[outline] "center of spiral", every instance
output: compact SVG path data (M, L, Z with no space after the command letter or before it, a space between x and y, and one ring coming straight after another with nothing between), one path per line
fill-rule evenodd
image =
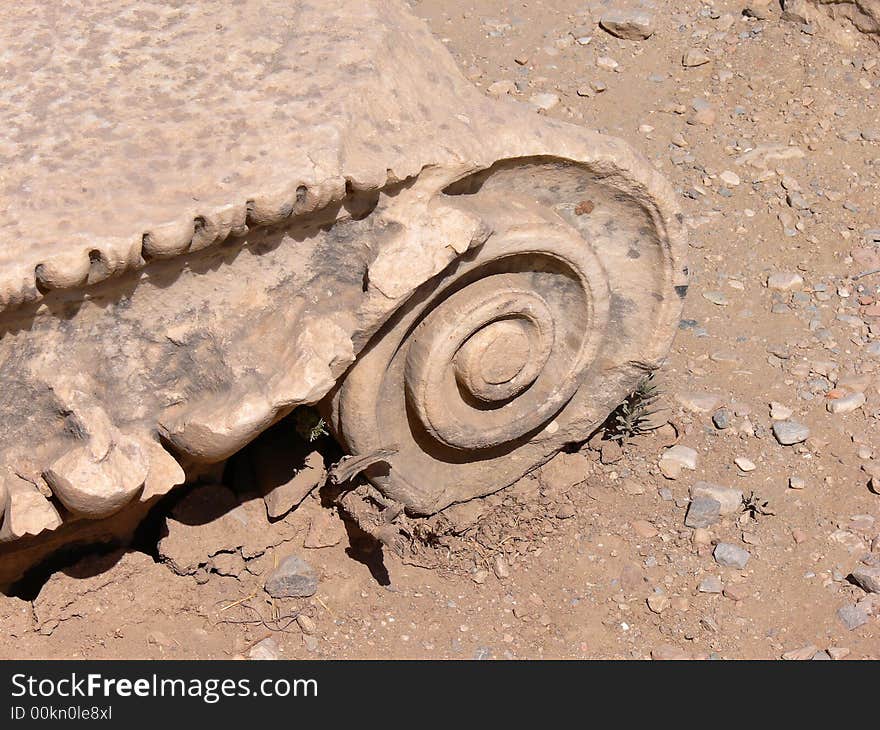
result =
M514 320L501 320L490 323L471 336L460 348L455 358L455 368L457 379L477 398L493 400L504 396L499 392L494 398L487 390L487 386L496 386L510 382L521 372L528 362L531 351L530 339L522 324Z

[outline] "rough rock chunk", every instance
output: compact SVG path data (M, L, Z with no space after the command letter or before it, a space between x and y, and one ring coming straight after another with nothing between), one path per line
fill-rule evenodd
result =
M558 95L547 92L543 92L541 93L536 93L529 98L529 102L538 109L544 111L548 111L557 105L560 101Z
M800 23L818 23L824 28L832 31L832 35L843 41L846 34L843 29L834 23L839 19L846 19L854 28L880 41L880 0L784 0L783 6L784 10L783 18Z
M260 447L256 454L255 470L259 490L264 493L264 500L268 516L272 519L279 518L300 504L311 491L325 482L327 474L322 455L316 451L307 455L303 461L296 458L291 458L289 449L270 443Z
M663 452L659 461L659 467L664 476L669 479L677 479L683 469L695 470L697 465L697 452L692 448L681 445L676 445Z
M600 26L609 33L619 38L636 41L648 39L654 32L654 23L652 14L644 10L624 8L615 8L607 11L600 19Z
M742 506L743 492L738 489L727 487L704 481L699 481L692 486L690 491L692 499L703 497L709 498L715 500L719 503L719 510L721 515L726 515L734 513L740 510Z
M716 547L713 553L713 557L718 564L727 567L733 567L739 569L744 569L750 558L750 553L744 549L729 543L719 543Z
M779 443L783 445L793 445L805 441L810 435L810 429L805 425L793 420L775 421L772 426L774 435Z
M880 594L880 566L860 566L852 571L851 578L853 581L866 591L870 593Z
M703 52L695 49L689 49L684 54L682 58L682 65L685 67L695 67L703 65L707 63L711 60L710 57Z
M692 528L704 528L716 523L720 520L720 503L715 499L705 496L699 496L691 500L685 519L685 525Z
M838 608L837 616L847 629L851 631L856 629L868 622L868 617L867 613L863 607L857 604L847 604Z
M277 643L273 637L267 637L252 647L248 653L248 658L252 660L267 660L271 661L280 659L280 651Z
M798 274L794 272L779 272L771 274L768 278L767 283L767 289L783 291L800 290L803 286L803 278Z
M145 483L149 469L149 462L145 451L137 440L125 436L112 427L105 432L93 435L87 443L73 448L57 459L47 470L44 475L53 492L70 511L76 514L92 518L99 518L113 514L131 501Z
M709 413L715 411L720 402L720 398L713 394L698 392L679 392L676 397L678 401L684 409L697 413Z
M318 585L318 577L311 565L304 560L295 555L289 555L281 563L268 577L265 583L265 591L274 598L295 597L309 597L316 593Z

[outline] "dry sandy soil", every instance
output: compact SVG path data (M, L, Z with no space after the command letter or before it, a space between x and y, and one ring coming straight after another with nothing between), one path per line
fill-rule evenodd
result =
M880 216L877 206L880 177L880 55L877 44L854 33L843 47L820 29L783 19L778 8L738 2L654 2L652 37L636 41L617 39L596 26L605 5L567 0L518 2L427 0L413 4L473 81L494 95L509 94L542 112L621 136L648 155L678 190L690 230L693 282L673 352L658 379L661 428L631 439L622 450L596 440L558 458L509 489L418 526L400 553L379 547L339 518L330 488L316 490L296 511L270 525L261 500L249 496L246 457L225 472L238 495L209 486L162 505L138 538L138 549L52 565L0 602L1 657L309 658L863 658L880 656L880 596L856 584L853 573L878 575L880 560L880 475L869 481L880 460ZM291 553L306 559L319 581L311 598L274 600L261 590L266 574ZM695 503L689 523L708 505L704 528L685 525L692 489L699 481L742 491L755 509L744 510L741 500ZM773 431L792 421L809 429L807 440L783 446ZM198 514L198 501L209 496L218 506L214 515ZM322 445L328 463L336 458L332 444Z

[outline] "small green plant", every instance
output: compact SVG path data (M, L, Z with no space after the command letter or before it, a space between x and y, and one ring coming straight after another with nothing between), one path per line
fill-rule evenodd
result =
M294 420L296 433L303 439L311 443L329 434L326 423L316 410L307 406L301 406L294 410Z
M640 382L635 391L628 396L609 417L606 431L608 439L618 441L623 445L632 438L648 431L652 430L650 417L658 411L651 408L660 395L659 389L653 379L653 373L645 376Z

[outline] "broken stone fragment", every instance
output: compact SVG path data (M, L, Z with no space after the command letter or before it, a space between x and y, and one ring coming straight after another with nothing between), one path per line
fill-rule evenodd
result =
M880 566L860 566L853 570L850 579L867 592L871 593L880 594Z
M698 392L681 392L676 395L676 399L685 410L697 413L709 413L715 411L720 404L720 398L713 394Z
M785 652L781 656L782 660L793 661L803 661L812 660L815 655L819 651L817 646L811 644L803 647Z
M318 585L318 577L311 565L304 560L295 555L289 555L281 563L268 577L264 586L267 593L274 598L297 597L309 597L316 593Z
M253 646L248 653L248 658L252 660L272 661L280 659L280 651L276 641L271 637L267 637Z
M839 619L847 629L851 631L856 629L868 622L869 618L865 609L858 604L846 604L837 609L837 615Z
M803 286L803 279L799 274L792 272L777 272L769 276L767 282L768 289L782 291L800 290Z
M0 541L17 539L27 535L36 535L46 530L52 530L61 525L61 517L52 502L44 496L34 484L19 477L7 469L0 476L0 483L7 492Z
M792 445L806 441L810 434L809 428L805 425L793 420L775 421L772 426L772 428L775 437L781 445Z
M625 8L615 8L608 11L601 17L599 25L607 32L619 38L636 41L648 39L654 32L654 26L652 14L644 10Z
M692 499L700 497L706 497L715 500L719 503L719 511L721 515L726 515L735 513L741 510L742 504L743 494L741 490L727 487L704 481L699 481L692 486L690 491Z
M659 461L659 467L664 476L669 479L677 479L681 473L682 469L695 470L697 465L697 452L692 448L681 445L676 445L663 452Z
M720 503L715 499L705 496L697 496L690 502L685 519L685 526L693 528L705 528L717 523L720 519Z
M695 49L688 49L684 54L682 58L682 65L687 68L696 67L703 65L710 62L711 58L703 52Z
M739 569L744 569L750 558L750 553L744 549L736 545L728 543L719 543L713 552L713 557L718 564L727 567L733 567Z
M156 496L163 495L170 491L175 486L182 484L185 480L185 473L177 461L158 442L147 440L141 444L144 448L148 459L149 465L148 471L140 498L144 502Z
M770 403L770 418L775 421L786 420L790 418L793 414L793 410L780 403L774 401Z
M290 450L282 448L273 441L259 446L255 453L255 471L258 487L264 494L263 498L269 519L280 518L301 503L311 491L325 482L327 475L322 454L316 451L309 454L304 462L292 459Z
M545 92L543 93L536 93L529 98L529 103L536 107L538 110L547 111L556 106L560 102L559 98L556 94Z
M671 661L686 660L690 659L689 655L682 649L671 645L663 645L651 650L651 656L652 660L659 661Z

